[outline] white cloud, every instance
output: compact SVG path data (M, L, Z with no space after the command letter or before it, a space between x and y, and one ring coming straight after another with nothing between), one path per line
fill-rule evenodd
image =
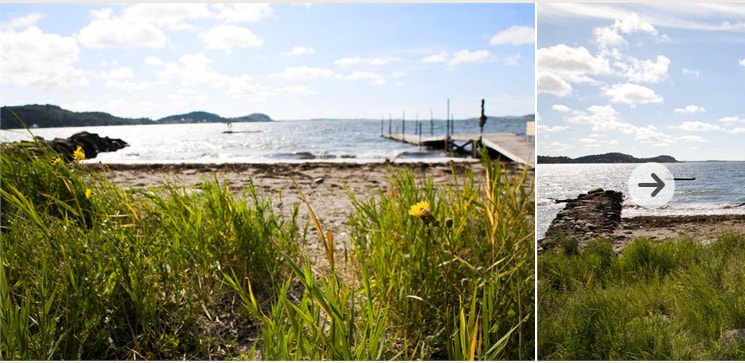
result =
M382 85L386 83L385 79L377 73L364 71L360 71L347 75L339 75L338 78L348 81L369 80L372 84L377 85Z
M77 38L85 46L98 48L115 47L138 47L161 48L167 44L168 39L164 31L166 29L177 31L195 28L188 22L190 21L211 16L206 4L141 3L127 6L121 12L120 16L114 16L113 10L109 9L98 10L91 13L93 20L79 31Z
M745 67L745 58L741 59L738 62L740 65Z
M448 52L442 52L428 56L422 59L421 62L426 63L443 63L447 62L448 58Z
M8 22L0 23L0 29L3 31L12 31L21 28L27 28L35 25L43 17L37 13L33 13L21 17L15 18Z
M626 16L620 20L616 20L613 27L621 31L622 33L627 34L635 32L643 32L648 33L653 35L657 35L657 31L651 23L644 21L635 13L631 13Z
M664 143L671 142L672 137L662 132L652 125L644 126L638 126L619 120L620 113L610 105L600 106L594 105L587 108L587 111L573 111L573 115L567 120L571 123L592 125L592 132L597 133L604 133L619 132L632 135L636 141L647 143Z
M632 125L618 120L620 113L611 106L609 105L602 106L592 105L587 108L587 112L583 111L574 111L572 116L567 120L571 123L592 125L592 132L603 132L620 131L624 133L632 133L636 127Z
M89 12L90 16L95 19L100 20L110 19L113 14L113 10L110 8L105 8L103 9L94 9Z
M561 104L556 104L552 105L551 109L558 112L568 112L571 110L568 106Z
M236 47L240 48L262 46L263 40L249 29L233 25L219 25L199 34L200 39L204 42L207 49L219 49L224 50L228 55Z
M636 13L631 13L626 15L621 19L616 19L613 25L605 27L595 28L593 32L595 37L595 41L601 49L621 46L627 44L626 39L622 36L634 33L647 33L656 36L658 33L654 26L650 23L641 19Z
M738 116L727 116L719 119L720 122L729 123L741 122L745 122L745 119L742 119Z
M549 72L560 78L568 83L595 83L595 80L589 76L612 73L611 71L608 60L600 57L594 57L585 47L570 47L564 44L559 44L546 48L540 48L537 52L537 66L540 73Z
M392 73L391 72L391 77L397 79L406 77L408 74L407 72L403 71L396 71Z
M249 22L256 22L273 15L273 10L269 4L263 3L235 3L233 4L214 4L213 6L217 11L217 16L218 18L230 23Z
M164 70L159 73L159 79L170 82L179 82L183 89L187 90L191 88L205 87L222 88L226 87L232 82L237 82L241 77L232 78L221 74L210 67L212 60L207 57L201 52L196 54L189 54L181 56L178 63L171 62L165 63Z
M87 85L88 81L85 72L75 67L79 56L79 50L76 40L73 38L51 33L45 33L34 25L20 32L10 31L4 31L0 33L0 38L3 38L2 51L0 55L0 84L10 84L25 87L59 87L66 88Z
M111 70L106 72L102 72L100 76L102 79L109 80L119 80L133 78L134 76L134 72L130 67L122 66Z
M622 62L620 61L614 62L614 65L620 69L620 74L625 77L630 81L635 82L657 83L659 82L667 77L668 67L670 63L670 59L661 55L657 55L656 61L648 60L639 60L630 56L627 63Z
M486 50L471 51L466 49L449 54L448 52L442 52L422 58L421 62L426 63L447 63L448 66L453 66L464 63L469 63L482 62L490 60L493 58L492 54ZM509 59L505 59L505 61L509 61Z
M635 127L633 131L634 131L634 137L636 141L648 143L654 143L669 144L671 141L671 136L664 133L660 131L653 125L650 125L642 127Z
M165 30L174 31L190 30L197 28L191 22L202 19L218 19L227 23L254 22L272 14L272 8L266 4L232 4L228 5L189 3L184 4L172 3L142 3L126 6L117 14L110 8L91 11L92 21L80 30L77 36L78 40L85 46L102 48L107 47L139 47L162 48L169 42ZM258 37L246 29L230 28L223 24L201 35L207 37L207 43L215 49L228 49L238 45L234 43L233 37L244 41L247 46L255 45Z
M682 123L676 128L686 131L714 131L721 130L721 127L716 125L703 122L699 121L686 121Z
M195 28L187 21L203 18L210 16L210 12L206 4L190 3L140 3L128 6L122 12L121 20L134 24L139 23L155 25L173 30L184 30ZM117 29L116 30L121 31L124 29Z
M152 56L147 56L143 61L144 63L149 65L158 66L163 64L163 61L160 59L156 57Z
M589 138L583 138L579 139L579 142L585 145L584 146L584 147L589 148L594 148L601 147L597 139L591 138L587 137Z
M682 108L675 108L674 112L677 113L689 113L704 112L706 111L704 107L697 106L697 105L690 104Z
M574 148L574 145L569 144L560 142L552 142L548 144L547 149L552 153L560 153Z
M737 134L745 133L745 127L741 127L739 128L735 128L727 131L728 133Z
M568 129L570 127L568 126L562 126L558 125L554 126L551 126L540 124L538 126L538 131L541 132L548 132L546 133L556 132Z
M447 52L440 52L440 53L428 56L422 59L421 62L426 63L446 63L450 66L454 66L459 64L468 63L484 62L492 59L493 57L489 51L485 50L470 51L466 49L455 52L451 55ZM510 61L510 59L505 59L506 63Z
M313 79L318 79L332 77L335 73L329 69L304 66L298 66L296 67L291 67L285 68L283 72L277 75L269 75L272 77L277 77L290 80Z
M470 51L466 49L454 53L450 59L447 64L453 66L460 64L466 63L470 63L483 62L487 60L492 56L490 52L486 50Z
M685 75L690 76L697 79L700 77L700 72L696 70L692 70L687 68L682 68L681 72Z
M539 72L538 76L537 85L537 89L539 93L547 93L555 95L559 97L564 97L570 95L572 92L572 86L558 75L553 72Z
M298 56L307 54L311 54L315 53L315 52L314 48L310 47L296 46L294 46L290 51L281 53L281 55L286 56Z
M167 38L164 32L157 26L151 23L139 22L132 22L122 19L107 19L103 20L94 20L89 24L80 30L77 36L78 41L84 46L96 48L121 47L138 47L161 48L165 46L167 42Z
M512 26L494 35L490 40L490 45L497 45L508 44L512 45L531 44L535 42L535 32L534 28L525 26Z
M617 47L626 44L626 40L619 33L611 27L600 27L594 29L593 33L596 43L603 47Z
M688 135L686 136L681 136L676 138L676 140L683 141L689 143L705 143L709 141L704 138L700 136Z
M389 56L367 58L363 58L356 56L354 57L347 57L339 58L333 62L338 66L344 67L354 65L361 65L359 64L367 65L382 66L399 59Z
M664 99L655 93L652 89L639 85L631 83L623 83L621 84L615 84L611 86L607 86L602 88L604 95L611 97L611 101L615 103L621 103L628 104L634 108L637 104L662 103Z

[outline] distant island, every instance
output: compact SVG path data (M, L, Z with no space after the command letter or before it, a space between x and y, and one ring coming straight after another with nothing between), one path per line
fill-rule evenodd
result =
M537 156L537 163L542 164L580 163L644 163L648 162L669 163L674 163L678 162L674 157L667 155L661 155L649 158L637 158L631 155L614 152L609 153L583 156L575 158L571 158L566 156Z
M169 116L156 120L148 118L124 118L101 112L73 112L54 105L25 105L23 106L3 106L0 111L0 128L7 129L24 128L11 113L15 113L26 126L35 128L56 127L89 126L135 125L173 124L178 123L197 123L260 122L273 121L267 114L255 113L245 116L230 118L222 117L216 114L200 111L177 115Z

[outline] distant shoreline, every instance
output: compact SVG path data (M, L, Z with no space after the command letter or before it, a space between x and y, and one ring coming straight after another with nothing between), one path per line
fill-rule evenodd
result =
M675 163L680 162L673 157L668 155L663 155L647 158L638 158L631 155L615 152L608 152L610 153L589 155L573 158L565 156L543 156L539 155L537 158L537 164L587 164L591 163L596 164L636 163L656 162L659 163Z

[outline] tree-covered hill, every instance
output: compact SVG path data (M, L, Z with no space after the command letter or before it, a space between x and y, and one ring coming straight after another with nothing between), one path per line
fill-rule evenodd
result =
M614 152L609 153L581 156L582 157L572 158L565 156L538 156L537 161L539 163L546 164L569 163L643 163L647 162L670 163L678 162L674 157L667 155L661 155L649 158L637 158L631 155Z
M0 128L5 129L32 127L50 127L93 126L123 125L158 124L181 123L198 123L207 122L211 123L273 121L268 115L257 113L239 117L227 118L214 114L202 111L170 116L155 120L148 118L124 118L101 112L73 112L54 105L41 105L7 106L2 107L0 115ZM13 114L18 115L17 119Z

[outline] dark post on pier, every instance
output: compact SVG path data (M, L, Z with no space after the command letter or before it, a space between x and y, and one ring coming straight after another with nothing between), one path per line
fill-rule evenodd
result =
M485 124L487 120L487 116L486 118L485 113L484 107L485 101L483 98L481 101L481 115L479 119L480 133L483 134L483 129Z

